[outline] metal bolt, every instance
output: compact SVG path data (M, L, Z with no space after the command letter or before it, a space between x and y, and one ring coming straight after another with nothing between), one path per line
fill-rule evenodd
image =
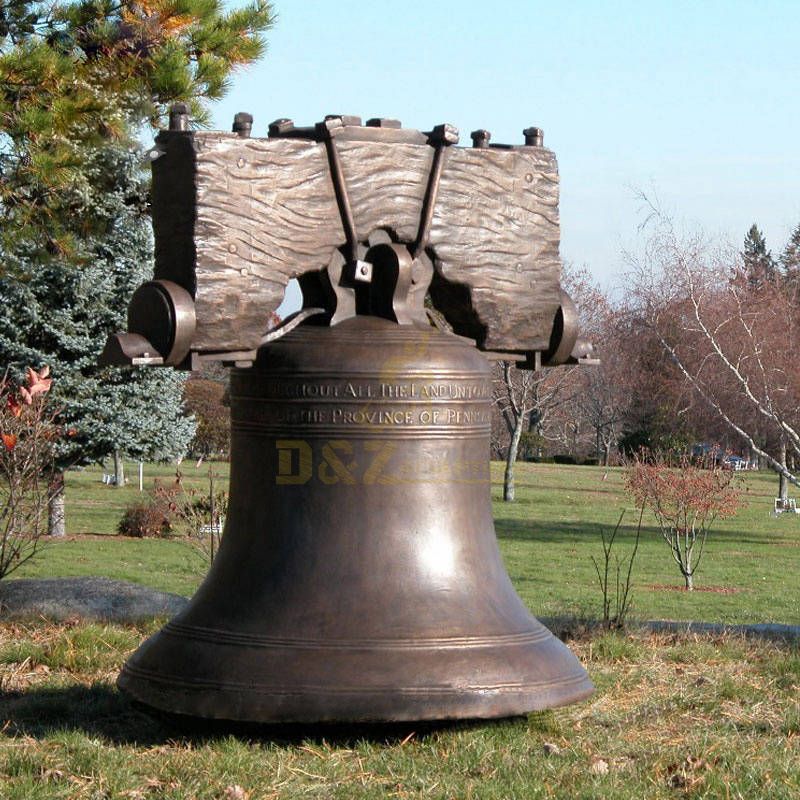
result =
M362 122L361 117L354 115L348 115L333 114L325 116L325 122L335 121L339 121L342 126L361 126Z
M253 123L253 116L246 112L238 112L234 117L234 121L232 127L232 131L245 139L250 137Z
M288 118L279 118L268 125L268 132L270 136L278 136L286 133L294 128L294 122Z
M478 129L470 133L474 148L483 149L488 148L491 137L491 133L484 129Z
M366 127L372 127L394 129L398 129L402 128L402 124L400 120L387 118L372 118L366 121Z
M523 134L525 138L525 146L543 147L543 129L536 127L530 127L523 130Z
M176 103L171 106L169 113L169 131L185 131L189 130L189 106L185 103Z
M436 125L428 135L431 144L437 144L452 145L458 143L459 139L459 133L458 128L448 123Z

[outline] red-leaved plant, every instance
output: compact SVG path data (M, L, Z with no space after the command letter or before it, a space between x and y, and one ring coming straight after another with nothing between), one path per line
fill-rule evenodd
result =
M662 535L685 581L685 589L692 590L694 586L694 576L699 566L709 531L716 519L734 515L741 504L741 496L733 470L724 469L714 454L699 460L686 455L674 457L657 453L642 452L626 465L626 485L640 509L647 509L654 515Z
M28 367L23 385L15 386L6 373L0 382L0 579L30 559L37 551L42 536L47 530L48 505L53 488L55 472L54 465L56 444L61 431L55 420L56 414L48 405L48 395L52 380L49 376L49 368L45 366L38 371Z

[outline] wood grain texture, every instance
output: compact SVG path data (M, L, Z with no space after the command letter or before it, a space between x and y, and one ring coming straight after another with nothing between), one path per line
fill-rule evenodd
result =
M203 351L243 350L256 346L271 311L280 304L289 278L327 266L335 249L345 242L324 144L295 139L243 139L228 133L168 134L167 154L154 163L154 224L157 243L157 276L176 280L195 294L198 326L192 349ZM559 300L559 260L558 177L555 156L541 147L509 150L448 148L430 232L429 248L438 271L440 309L448 318L472 320L461 332L479 337L481 346L492 350L529 351L546 349ZM379 228L389 229L401 242L412 243L416 237L434 151L430 146L367 141L336 142L359 240Z
M540 147L510 150L450 148L443 172L431 226L430 245L435 253L437 266L446 280L467 284L472 290L472 304L488 330L482 345L491 350L519 349L512 343L525 343L522 349L539 350L547 348L552 322L560 301L559 216L558 212L559 190L557 163L553 153Z
M198 327L195 342L198 349L246 349L256 346L265 329L270 312L279 306L289 279L309 270L318 270L327 265L335 247L344 241L324 147L304 141L229 138L208 140L197 154L197 213L195 233L197 285L196 304Z
M392 145L369 142L343 142L335 143L339 152L351 206L360 241L365 241L374 230L381 228L393 231L400 242L413 242L416 237L420 215L433 156L433 148L425 145L396 144Z

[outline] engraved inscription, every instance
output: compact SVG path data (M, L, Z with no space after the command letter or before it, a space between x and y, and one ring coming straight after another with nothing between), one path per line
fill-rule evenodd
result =
M267 386L265 396L270 399L336 399L349 400L353 399L414 400L464 401L490 399L491 395L491 386L485 381L455 382L379 382L373 383L344 381L334 382L305 383L274 381Z
M450 407L407 409L388 409L367 406L360 408L334 406L330 408L298 408L286 407L276 410L269 421L276 424L301 425L328 424L342 426L383 426L388 428L413 425L432 426L442 425L453 426L472 426L489 424L491 420L491 412L484 408L456 408Z

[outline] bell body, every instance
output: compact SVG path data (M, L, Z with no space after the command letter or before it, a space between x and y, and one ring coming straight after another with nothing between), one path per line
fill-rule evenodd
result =
M491 512L488 455L491 393L490 368L483 355L456 337L360 315L333 327L301 327L261 350L253 368L233 372L231 392L232 436L230 500L224 538L210 573L186 609L140 647L123 668L118 685L136 700L163 711L206 718L262 722L364 722L509 716L580 700L593 692L588 676L567 647L530 615L510 584L497 547Z

